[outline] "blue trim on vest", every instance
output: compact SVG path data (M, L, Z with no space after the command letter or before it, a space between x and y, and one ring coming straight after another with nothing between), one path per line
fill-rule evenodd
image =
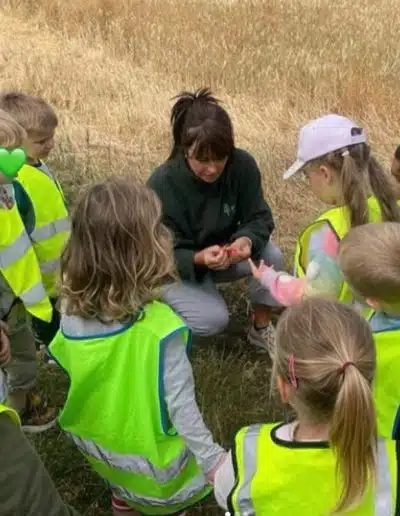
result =
M171 432L171 425L169 422L168 411L167 406L165 401L164 380L163 382L164 374L164 362L165 348L169 341L171 339L185 331L189 331L186 326L181 326L160 340L160 349L159 368L158 387L158 391L160 407L160 413L161 419L162 429L165 435L173 436L177 435L177 430ZM187 343L186 344L186 349L188 353L191 348L191 334L189 334Z
M64 337L70 340L82 340L102 338L114 336L124 332L129 329L140 319L143 314L143 309L141 309L136 313L131 315L131 320L127 323L117 330L112 331L107 333L87 335L81 336L74 336L66 334L61 328L61 332Z
M395 421L393 427L392 439L398 441L400 441L400 405L399 405L395 419Z

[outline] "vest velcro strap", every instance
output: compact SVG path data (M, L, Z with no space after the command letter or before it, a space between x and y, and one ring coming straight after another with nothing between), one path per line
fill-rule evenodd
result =
M29 250L31 246L31 242L25 230L24 229L14 242L1 250L0 251L0 269L4 269L11 265L25 255L25 253Z
M173 496L169 498L163 498L140 495L136 493L132 493L129 489L118 486L111 485L112 491L118 496L123 499L138 505L160 508L171 505L176 505L183 504L192 498L196 496L199 492L203 490L207 483L204 476L201 472L189 483L182 489Z
M166 483L180 474L185 467L191 455L191 453L186 447L178 458L168 464L167 468L160 469L143 457L138 455L125 455L109 451L99 446L93 441L81 438L70 433L68 433L72 439L81 451L97 460L104 462L108 466L124 472L132 473L153 478L160 484Z
M70 231L71 225L69 218L65 217L54 221L50 223L35 229L30 235L33 241L38 242L48 239L58 234L65 232Z
M20 298L27 307L31 306L43 300L47 297L43 284L40 281L28 290L19 295Z
M40 269L42 273L49 273L54 272L56 271L58 267L60 262L59 259L55 259L44 263L40 263Z
M255 515L255 510L252 499L251 492L251 484L257 468L258 446L258 439L262 428L261 424L249 426L244 436L243 437L241 455L242 468L239 469L239 478L240 486L237 495L237 502L240 514Z

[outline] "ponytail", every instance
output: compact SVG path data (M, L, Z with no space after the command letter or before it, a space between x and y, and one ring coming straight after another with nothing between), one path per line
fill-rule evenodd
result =
M171 111L170 122L172 127L173 147L168 159L174 158L182 148L182 143L186 119L188 114L196 103L211 104L218 105L218 100L213 96L208 88L197 89L194 93L184 91L177 95L174 99L177 99Z
M360 170L360 166L353 155L350 153L343 156L342 160L341 174L340 174L343 199L345 203L348 207L350 212L350 219L351 227L355 227L366 223L369 221L368 198L365 183L364 170Z
M376 428L376 417L370 384L354 363L349 363L339 371L343 377L334 408L330 432L330 441L337 458L337 477L343 487L334 513L341 513L360 503L368 487L375 478L377 461Z
M400 214L395 188L380 165L372 155L368 162L368 168L369 180L372 190L380 205L383 221L394 222L400 222Z
M331 153L322 158L317 160L317 163L325 163L338 171L343 202L349 207L351 228L369 223L369 214L368 199L371 189L380 206L383 221L389 221L400 222L400 212L397 202L395 187L375 158L370 155L370 147L365 143L360 143Z

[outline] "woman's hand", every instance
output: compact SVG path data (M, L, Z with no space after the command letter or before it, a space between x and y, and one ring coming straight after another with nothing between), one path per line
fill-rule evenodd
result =
M8 328L6 324L2 321L0 321L0 364L4 364L5 363L9 360L10 356L10 347L8 333Z
M228 268L231 264L230 256L225 247L214 245L196 253L194 259L194 260L197 265L203 265L212 270L223 270Z
M231 264L234 264L247 259L251 256L252 243L250 239L246 237L241 237L236 239L233 243L226 247L226 249L230 258Z

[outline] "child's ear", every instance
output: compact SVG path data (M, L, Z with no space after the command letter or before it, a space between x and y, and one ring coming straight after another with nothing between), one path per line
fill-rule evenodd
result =
M330 167L323 165L322 164L319 168L319 171L321 175L330 186L333 182L335 178L332 170Z
M290 385L283 377L279 376L277 378L277 387L280 394L281 399L283 403L287 404L289 401L290 394L292 389Z

